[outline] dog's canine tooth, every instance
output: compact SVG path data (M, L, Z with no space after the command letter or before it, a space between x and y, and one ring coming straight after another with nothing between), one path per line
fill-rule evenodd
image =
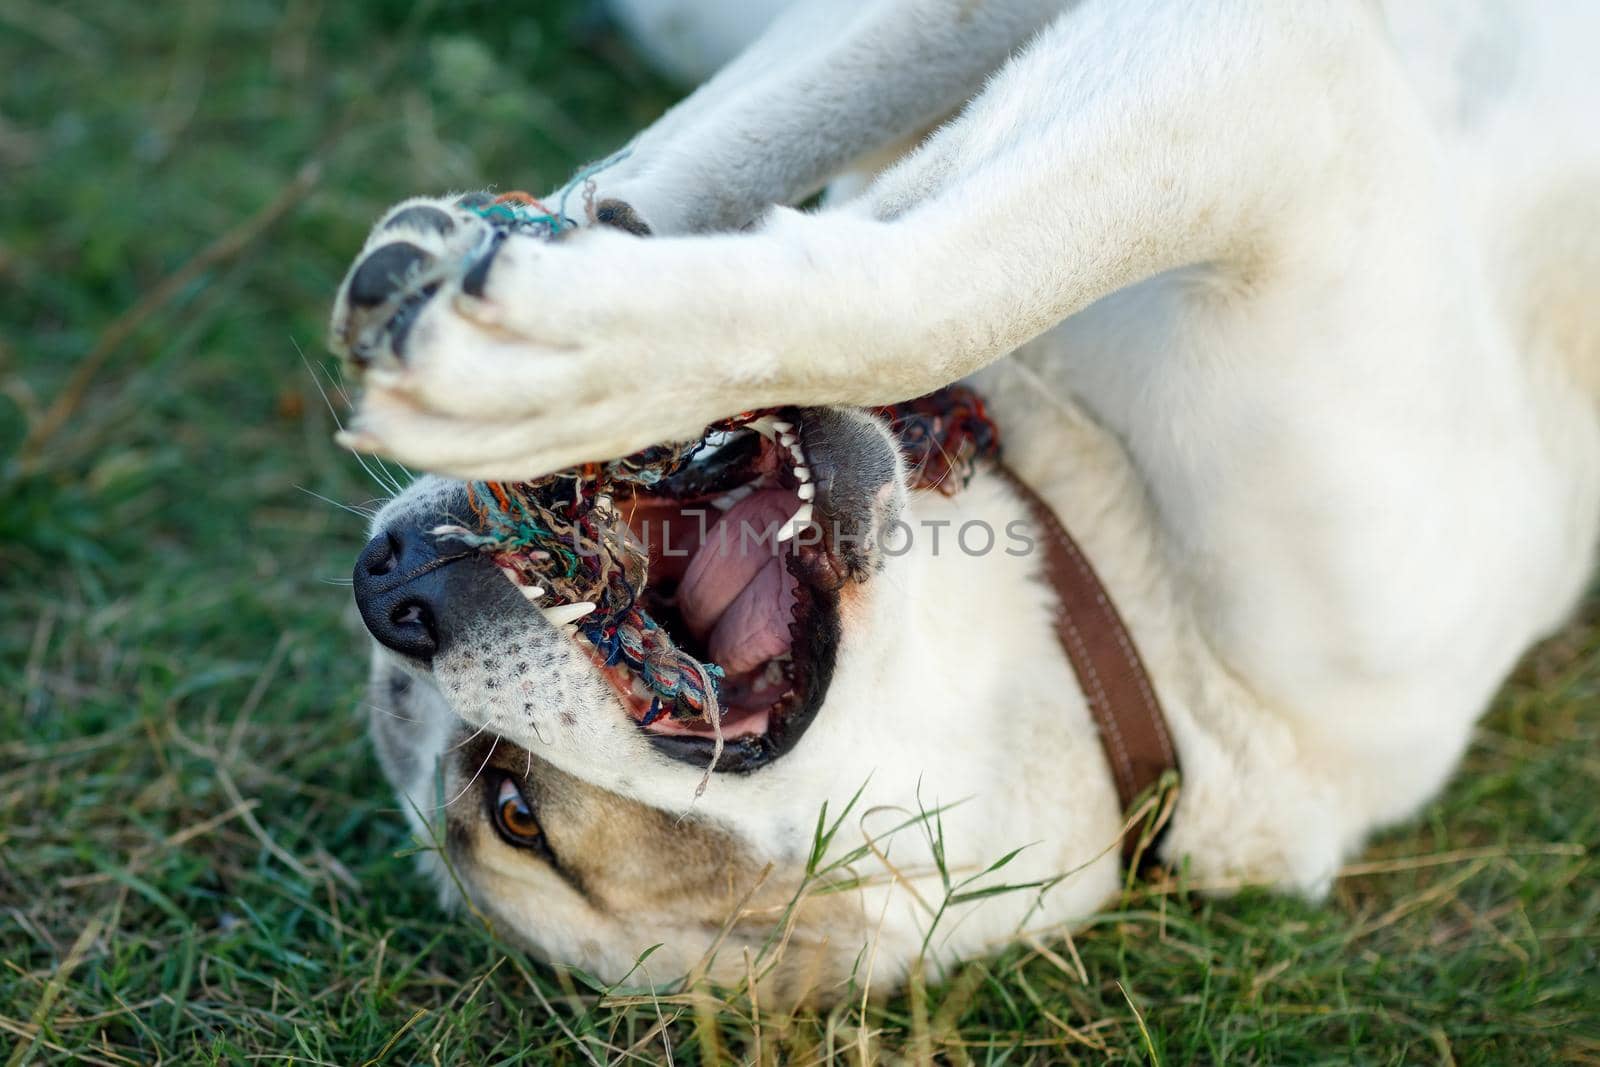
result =
M745 428L749 429L770 440L777 439L776 420L769 416L762 416L747 424Z
M714 430L707 433L702 440L696 455L697 459L712 456L728 445L734 438L734 434L728 431L720 430Z
M808 501L802 503L794 514L783 526L777 534L777 542L782 543L788 541L802 528L810 523L813 512L813 504Z
M522 585L518 572L511 568L501 566L500 570L518 589L525 598L531 602L536 601L545 594L546 590L540 585Z
M803 481L801 485L797 487L796 494L803 501L810 501L814 499L816 491L816 486L808 481Z
M794 428L793 424L785 421L773 419L771 424L775 430L781 434L792 433Z
M543 615L554 626L561 627L575 623L593 612L597 606L592 602L583 601L565 605L557 605L540 609Z

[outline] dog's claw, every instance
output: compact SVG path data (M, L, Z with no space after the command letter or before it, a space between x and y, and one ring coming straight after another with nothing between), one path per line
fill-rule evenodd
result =
M381 444L378 439L362 431L347 429L338 430L334 436L335 443L351 451L358 452L371 452L377 450Z
M704 370L700 362L670 372L655 352L676 343L673 334L637 338L621 295L638 290L637 271L627 271L648 243L615 231L643 232L642 222L620 202L607 204L604 220L591 215L589 233L563 240L578 223L529 198L472 194L462 198L409 200L381 217L339 289L331 324L330 343L363 387L341 446L383 454L436 473L496 480L521 480L600 456L621 456L655 442L690 437L724 412L715 392L726 381L713 377L705 389L687 389L684 375ZM625 398L652 393L651 381L668 381L691 402L643 406Z

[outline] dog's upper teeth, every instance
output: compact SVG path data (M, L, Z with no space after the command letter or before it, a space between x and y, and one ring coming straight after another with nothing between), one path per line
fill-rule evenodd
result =
M517 571L509 567L501 566L500 570L518 589L525 598L530 601L535 601L545 594L545 589L540 585L524 585Z
M736 488L715 498L711 503L719 510L725 511L754 492L754 484L747 484Z
M807 481L803 481L796 489L797 496L803 501L810 501L814 499L816 490L815 485Z
M763 416L747 424L747 428L769 439L773 439L777 436L776 420L769 416Z
M716 430L706 434L702 442L700 452L703 456L712 454L729 444L733 437L728 431Z
M802 502L794 514L784 525L780 530L777 536L777 541L781 543L789 540L802 528L810 523L814 507L810 501Z
M792 428L788 430L779 431L777 437L778 442L788 448L792 449L797 441L796 437L792 432Z
M556 605L541 609L544 616L551 624L558 627L574 623L588 615L595 610L596 605L591 602L576 602L568 605Z
M785 421L773 419L771 424L775 430L781 434L791 433L794 428L793 424Z
M802 465L798 465L793 468L793 472L797 480L801 482L808 482L811 478L811 472L808 466Z

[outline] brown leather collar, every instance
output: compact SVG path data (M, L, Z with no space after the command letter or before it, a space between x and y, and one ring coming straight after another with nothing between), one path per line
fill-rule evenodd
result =
M1132 862L1143 846L1147 855L1163 820L1130 819L1135 807L1167 773L1178 771L1178 760L1154 686L1127 629L1087 558L1040 495L1003 465L995 467L1024 500L1040 530L1044 554L1044 573L1059 600L1054 620L1057 637L1074 670L1101 737L1127 824L1122 839L1124 861Z

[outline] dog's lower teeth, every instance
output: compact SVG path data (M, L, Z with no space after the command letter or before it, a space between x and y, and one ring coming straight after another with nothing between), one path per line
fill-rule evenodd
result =
M796 478L801 482L809 482L811 477L811 472L808 466L798 465L793 468L793 472Z
M816 490L815 486L809 482L803 481L796 491L797 496L803 501L810 501L814 499Z

